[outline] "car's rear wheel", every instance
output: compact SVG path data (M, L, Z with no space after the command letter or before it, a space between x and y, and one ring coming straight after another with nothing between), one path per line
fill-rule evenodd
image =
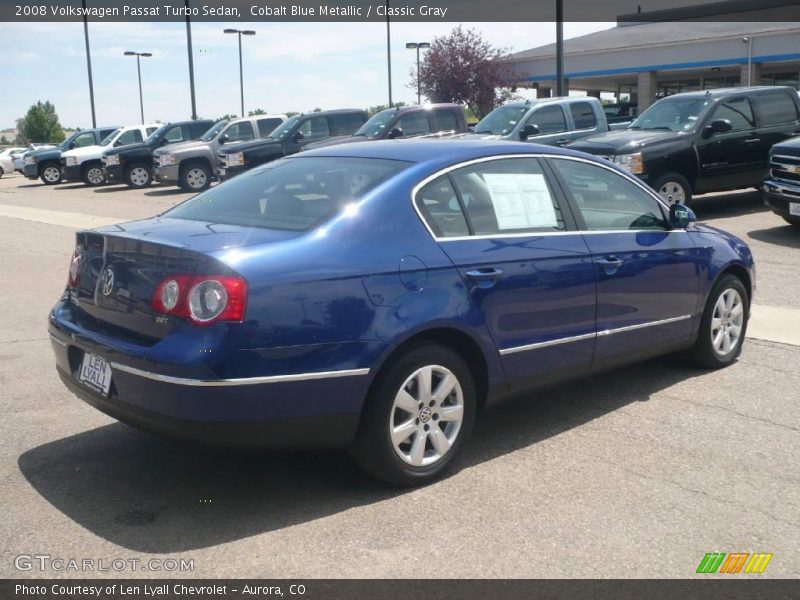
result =
M148 187L152 182L152 176L151 169L148 165L141 163L134 163L134 164L126 166L124 173L125 183L130 187L138 189Z
M351 448L351 453L359 466L372 475L395 485L408 486L427 483L438 477L452 461L472 429L476 406L476 389L470 370L463 358L449 347L431 343L426 343L414 347L393 358L379 375L368 397L356 439Z
M40 180L47 185L54 185L60 183L62 179L62 171L58 165L51 163L45 163L40 169Z
M749 302L746 289L739 278L730 274L725 274L717 281L708 297L701 322L698 337L692 352L693 357L699 365L709 368L721 368L729 365L739 356L745 336L749 313Z
M796 228L800 229L800 218L784 217L782 218L788 223Z
M81 176L82 181L87 185L92 186L97 186L102 185L105 181L105 177L102 168L99 164L92 164L84 166L82 169Z
M179 180L179 184L181 188L188 192L199 192L203 191L209 187L211 182L211 173L209 168L205 164L197 162L187 165L181 172Z
M691 184L681 175L677 173L667 173L657 178L653 183L652 187L669 205L676 204L690 204L692 197Z

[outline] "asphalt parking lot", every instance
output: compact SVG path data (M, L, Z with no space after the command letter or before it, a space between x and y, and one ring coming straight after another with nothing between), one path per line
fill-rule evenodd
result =
M719 194L697 200L698 219L737 233L751 245L757 262L758 276L753 322L740 360L728 369L708 373L688 366L677 357L666 357L511 402L484 413L455 471L437 484L409 491L390 490L360 474L342 452L274 454L227 452L161 440L117 423L73 397L57 379L46 329L46 314L64 287L76 228L150 216L190 196L170 187L134 191L122 186L91 188L75 184L47 187L17 175L0 178L0 254L5 271L0 331L1 488L0 536L4 540L0 573L4 577L80 577L86 573L16 570L15 556L37 553L65 559L193 559L193 573L133 571L88 574L137 577L691 577L706 552L769 552L775 555L762 577L800 577L800 323L800 234L764 208L756 191Z

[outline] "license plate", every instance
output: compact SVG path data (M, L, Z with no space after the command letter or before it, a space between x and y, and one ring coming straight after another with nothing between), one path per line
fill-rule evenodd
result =
M791 215L796 216L800 216L800 203L790 202L789 205L789 211Z
M87 352L84 355L78 377L79 381L85 385L107 396L109 393L112 375L109 363L103 358L97 355Z

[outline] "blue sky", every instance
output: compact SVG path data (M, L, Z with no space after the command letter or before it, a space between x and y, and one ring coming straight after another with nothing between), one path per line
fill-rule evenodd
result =
M364 107L387 102L385 23L273 23L193 23L193 41L198 115L209 118L239 111L239 82L237 37L221 33L225 26L256 30L258 35L243 39L245 82L245 110L261 108L273 113L347 107ZM179 120L191 117L184 23L89 23L98 126L139 123L139 108L135 58L122 56L125 50L153 52L154 57L141 60L146 120ZM37 99L54 102L63 126L91 126L82 23L0 23L0 79L3 89L0 107L0 129L9 128ZM393 99L410 103L416 101L416 92L408 86L415 53L404 48L407 41L428 41L453 29L454 23L392 23ZM475 23L463 25L477 28L493 45L519 51L555 41L555 29L553 23ZM566 23L564 32L567 38L610 27L611 23Z

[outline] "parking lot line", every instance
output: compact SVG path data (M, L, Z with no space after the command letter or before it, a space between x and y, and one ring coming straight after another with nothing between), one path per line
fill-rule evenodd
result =
M118 223L126 219L99 216L82 213L69 212L4 204L0 204L0 216L61 226L77 229L93 228Z

